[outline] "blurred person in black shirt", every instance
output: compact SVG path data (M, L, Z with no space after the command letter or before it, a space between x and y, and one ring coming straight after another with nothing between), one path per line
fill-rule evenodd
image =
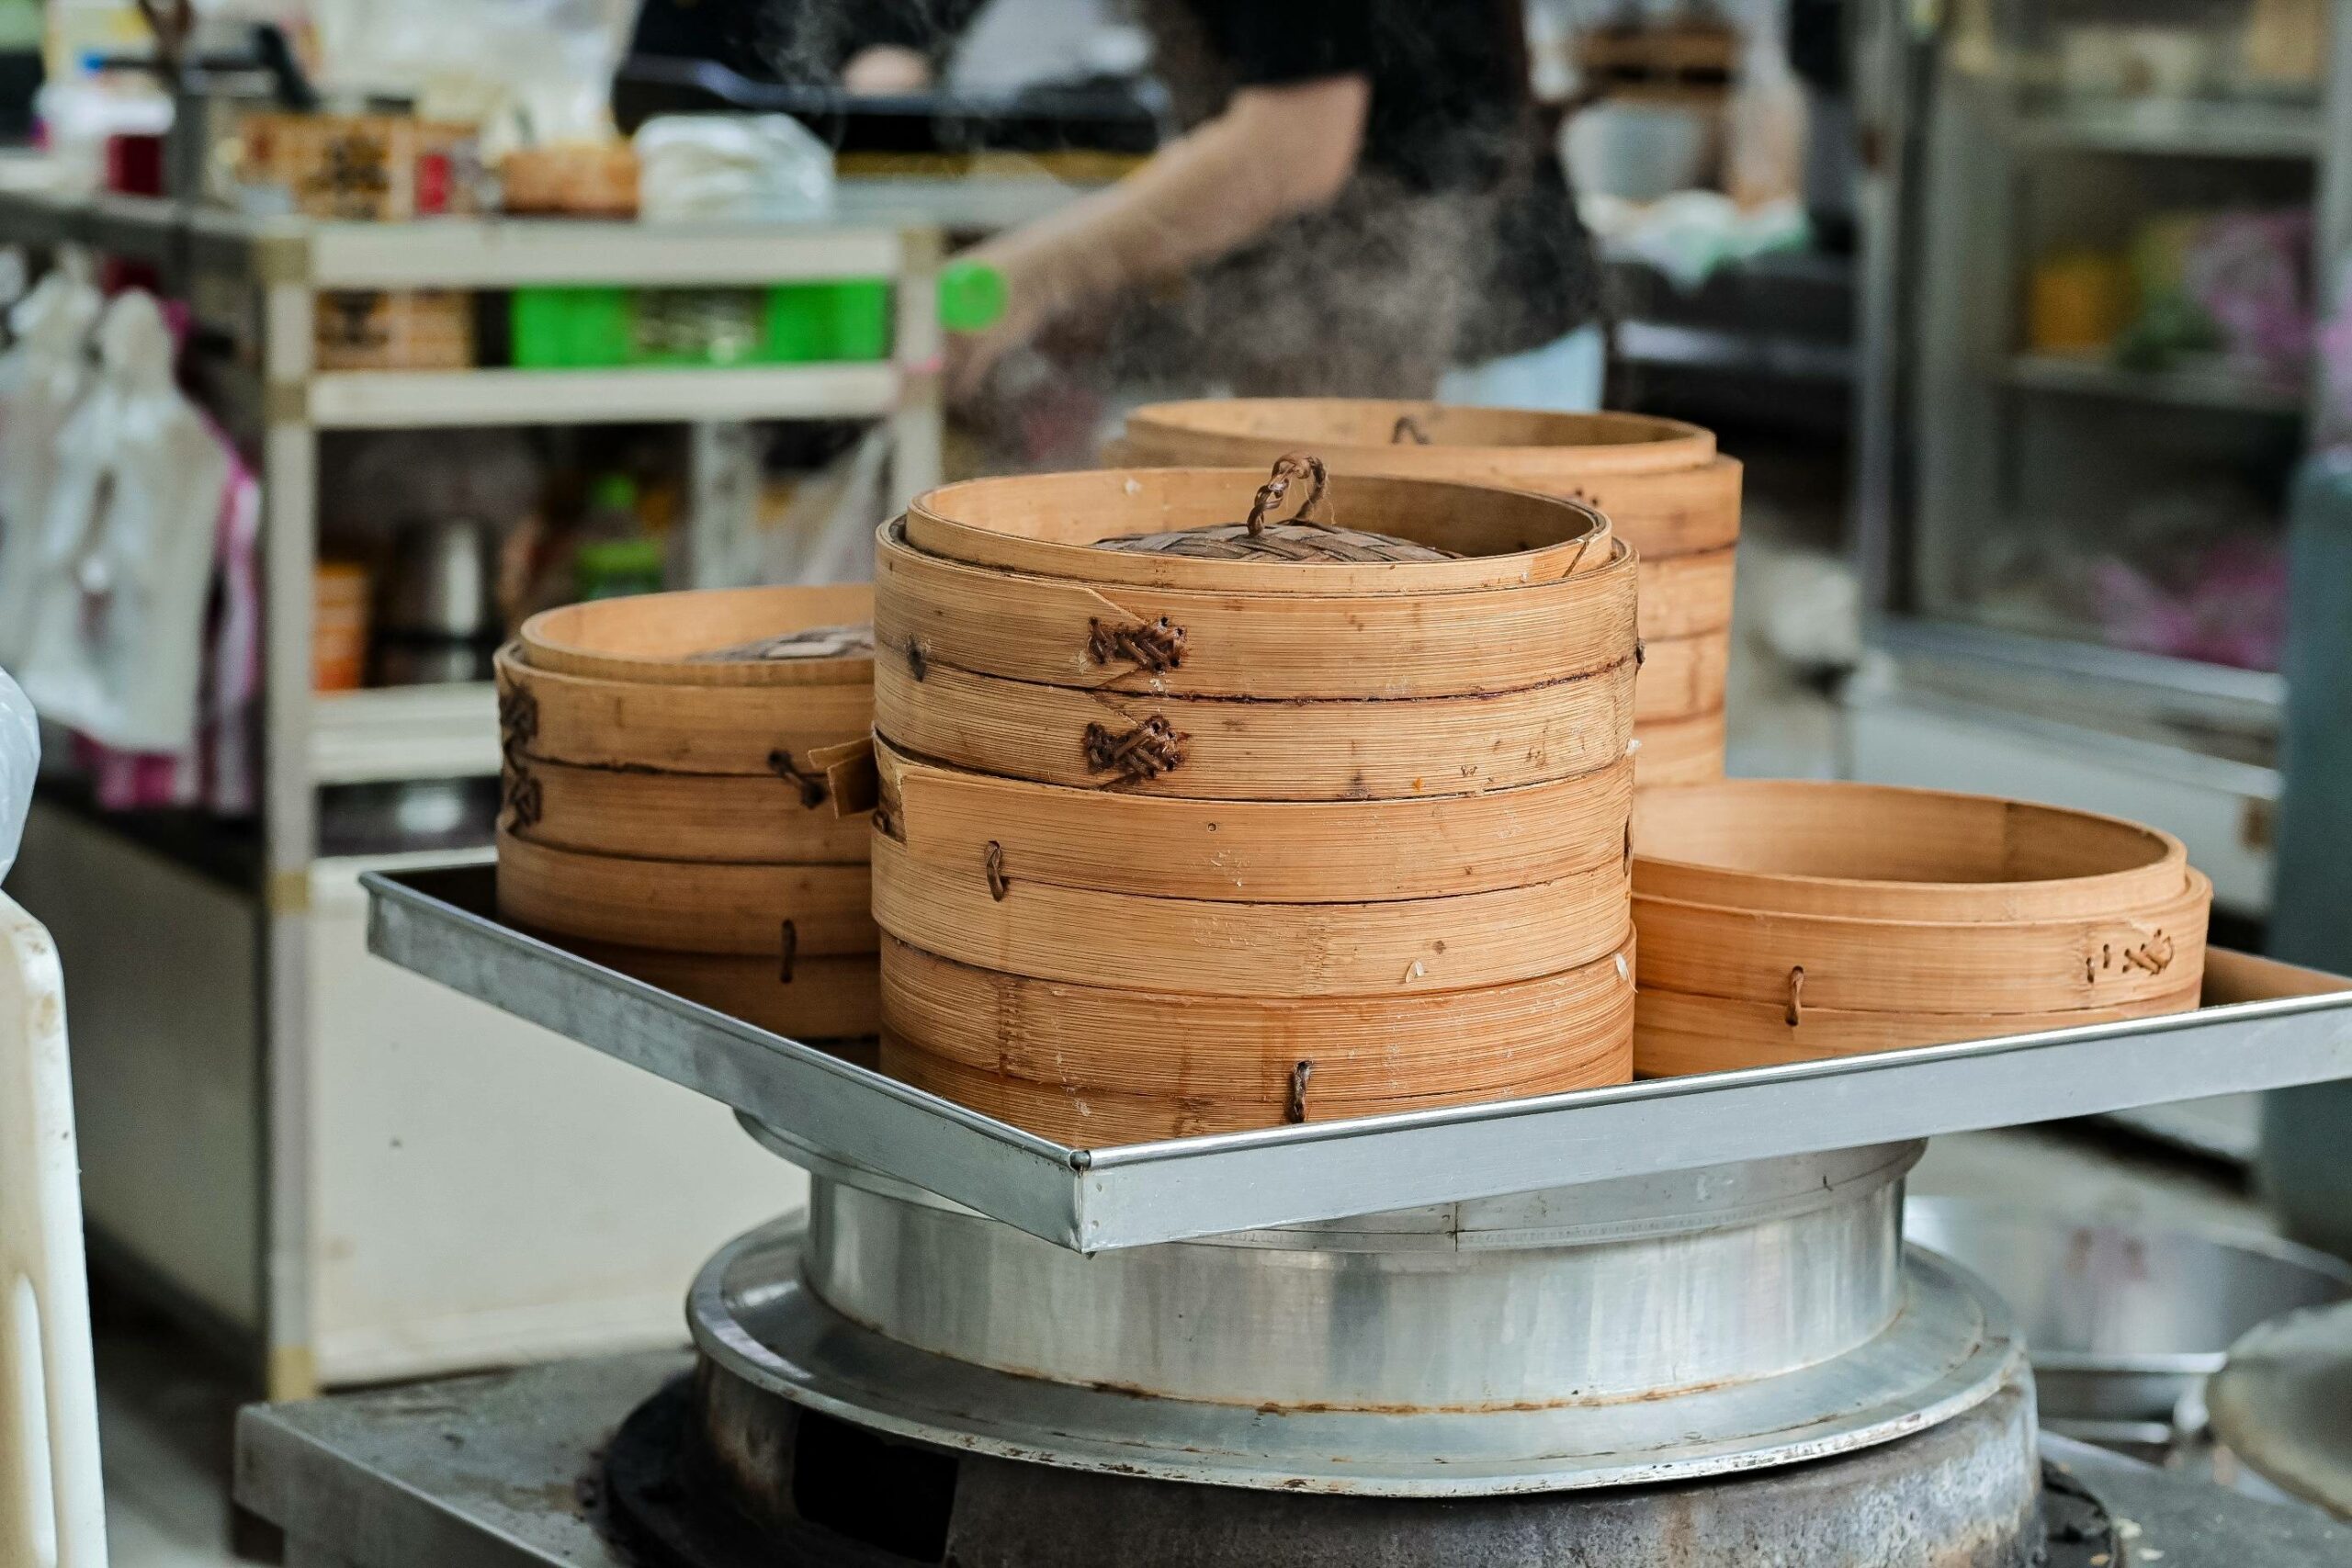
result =
M968 400L1001 356L1071 317L1112 311L1119 326L1097 339L1114 377L1134 383L1169 373L1244 395L1429 395L1557 407L1590 406L1598 398L1601 358L1594 260L1529 78L1522 0L1160 0L1146 9L1159 43L1159 70L1189 129L1127 178L1039 221L995 237L969 254L1005 274L1012 301L1006 319L989 332L951 339L951 391Z
M968 254L1004 274L1010 307L996 327L950 339L950 391L961 401L978 400L1006 356L1051 337L1085 344L1071 365L1106 386L1179 382L1249 394L1430 395L1551 407L1590 406L1600 389L1595 264L1528 76L1523 0L1137 0L1157 44L1156 67L1186 129L1127 177L1045 219L993 237ZM636 51L698 55L768 79L831 80L856 73L876 49L897 69L939 62L978 0L646 0Z

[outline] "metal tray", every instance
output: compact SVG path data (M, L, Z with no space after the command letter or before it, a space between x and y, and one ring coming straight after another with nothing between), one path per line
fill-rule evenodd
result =
M731 1106L772 1129L784 1145L901 1179L1059 1245L1091 1252L1634 1176L2118 1111L2150 1104L2352 1077L2352 981L2219 950L2209 953L2206 1006L2191 1014L1788 1066L1644 1082L1537 1098L1095 1150L1065 1147L601 967L500 920L491 866L368 874L371 951L391 962Z

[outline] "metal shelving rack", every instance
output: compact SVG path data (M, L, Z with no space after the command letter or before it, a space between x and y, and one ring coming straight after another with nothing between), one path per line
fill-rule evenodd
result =
M2226 908L2258 917L2268 901L2267 822L2279 788L2274 750L2285 689L2277 674L2134 651L1984 611L1958 563L1981 558L1988 537L2098 514L2082 477L2108 468L2132 478L2126 447L2151 429L2187 434L2189 446L2291 452L2317 389L2260 379L2216 364L2140 371L2094 356L2030 352L2021 344L2030 214L2052 208L2096 227L2165 181L2174 201L2219 205L2210 192L2298 190L2312 201L2321 297L2352 243L2352 2L2325 0L2331 39L2315 100L2073 98L2053 90L2056 67L2032 51L2038 28L2092 17L2058 0L1988 0L1973 6L1876 8L1860 57L1866 132L1877 152L1866 175L1858 539L1873 647L1886 657L1854 701L1852 768L1865 776L2022 795L2165 820L2183 832ZM2037 181L2061 178L2084 211L2054 197L2034 205ZM2030 494L2025 477L2064 474L2067 486ZM2193 19L2178 6L2150 21Z
M935 281L944 246L937 223L904 203L850 203L837 220L797 226L450 219L390 224L251 219L159 199L0 192L0 242L43 248L67 243L156 266L167 291L190 301L200 320L254 347L260 462L264 496L265 694L261 982L264 1162L258 1292L269 1394L282 1399L316 1388L311 1334L310 934L320 786L495 774L500 762L494 699L488 683L317 694L311 690L311 619L321 433L344 429L862 418L888 420L894 428L892 492L901 500L938 481L942 425ZM841 276L888 276L896 281L895 349L890 362L713 369L321 371L313 362L315 304L322 291L390 288L501 290L527 286L745 287Z

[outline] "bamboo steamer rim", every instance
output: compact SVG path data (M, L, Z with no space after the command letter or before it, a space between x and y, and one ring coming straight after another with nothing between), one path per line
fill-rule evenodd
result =
M1992 796L1839 781L1728 780L1644 790L1637 796L1632 823L1635 895L1679 903L1852 919L1928 922L2018 921L2128 912L2177 896L2190 879L2185 845L2172 835L2120 818ZM1888 874L1900 865L1925 865L1943 847L1952 850L1949 877ZM1939 827L1961 841L1944 846L1932 840Z
M1611 562L1611 525L1600 512L1574 500L1458 481L1363 475L1332 478L1322 516L1343 525L1452 549L1466 542L1457 532L1461 525L1499 542L1498 548L1464 551L1461 558L1430 562L1227 561L1098 548L1101 539L1238 522L1267 476L1263 468L1177 468L1080 470L960 481L920 494L899 524L910 547L944 558L1084 582L1245 593L1362 595L1456 592L1560 580Z
M1370 465L1394 474L1458 474L1465 459L1496 473L1648 474L1702 466L1713 460L1718 448L1713 433L1693 423L1655 416L1616 412L1566 412L1445 404L1424 400L1319 398L1181 400L1146 405L1127 416L1126 437L1152 456L1200 462L1248 462L1295 448L1316 450L1340 469L1367 469Z
M834 625L871 623L871 584L695 590L588 601L542 611L526 620L518 634L522 661L542 671L616 681L702 687L850 685L871 681L872 653L805 660L695 660L692 657L783 634Z

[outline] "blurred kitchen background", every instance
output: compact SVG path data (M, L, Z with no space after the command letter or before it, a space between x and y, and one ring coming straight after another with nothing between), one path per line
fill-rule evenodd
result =
M1002 310L991 247L1133 172L1190 121L1148 0L775 0L699 52L623 0L0 0L1 492L46 463L171 475L169 454L94 455L61 435L93 378L137 378L102 327L128 290L154 294L170 374L141 394L205 437L221 468L216 555L184 575L182 613L204 629L193 741L162 751L102 743L108 716L47 701L49 766L10 891L52 927L66 955L120 1562L213 1563L236 1530L212 1471L234 1401L676 1338L679 1284L720 1240L779 1208L785 1173L710 1106L366 958L361 870L487 852L498 798L491 651L535 608L607 592L863 576L875 519L942 476L1082 464L1137 402L1251 388L1198 357L1113 357L1086 326L1015 344L967 383L947 341ZM1729 718L1733 773L1859 777L2051 800L2165 825L2215 882L2217 937L2329 967L2351 964L2342 671L2352 671L2352 580L2325 574L2352 504L2331 455L2352 430L2352 325L2339 307L2352 220L2352 23L2341 0L1524 0L1525 66L1590 246L1602 403L1706 423L1748 471ZM2323 1094L2275 1111L2267 1157L2253 1102L2177 1107L2095 1127L1943 1140L1917 1185L2024 1201L2057 1183L2124 1222L2228 1224L2351 1247L2352 1178L2322 1155L2352 1113ZM308 351L280 358L264 324L308 319Z

